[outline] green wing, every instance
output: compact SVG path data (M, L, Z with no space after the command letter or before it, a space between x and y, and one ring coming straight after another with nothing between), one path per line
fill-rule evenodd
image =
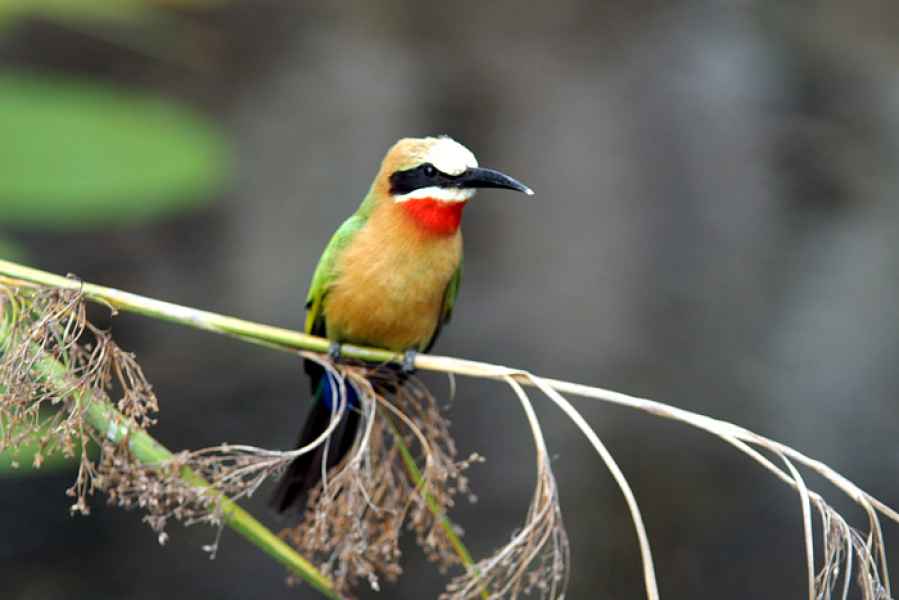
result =
M444 296L440 319L436 329L432 337L425 348L425 352L429 352L439 335L444 325L450 320L457 298L460 285L463 267L463 262L460 258L460 263L447 286Z
M338 229L332 237L324 251L314 273L306 301L307 312L305 326L306 333L321 336L326 336L326 326L323 308L323 301L336 276L336 267L339 257L358 231L364 226L366 219L360 215L356 214L346 220Z

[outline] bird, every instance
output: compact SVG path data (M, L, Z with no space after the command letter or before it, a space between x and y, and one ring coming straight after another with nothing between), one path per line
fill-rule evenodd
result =
M305 332L330 339L332 358L339 358L340 344L375 346L403 354L403 372L412 371L416 353L429 351L453 313L462 276L463 246L460 227L464 208L480 188L501 188L533 195L533 190L502 172L480 167L472 151L448 136L400 139L388 150L365 197L354 214L344 221L327 245L314 272L306 300ZM295 506L301 510L305 496L320 482L323 471L338 465L354 444L359 424L358 395L352 385L346 385L348 409L331 435L325 458L325 444L295 458L285 471L271 500L278 513ZM304 368L309 377L314 402L298 440L297 448L307 445L323 434L332 419L332 381L318 362L306 360Z

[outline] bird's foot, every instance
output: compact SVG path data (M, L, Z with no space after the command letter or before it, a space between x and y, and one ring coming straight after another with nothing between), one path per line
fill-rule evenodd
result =
M333 362L337 362L341 359L342 349L342 345L337 342L332 342L329 347L328 352L328 356Z
M401 367L402 372L406 375L410 375L414 374L416 370L415 366L415 362L418 352L414 349L409 349L404 352L403 357L403 361Z

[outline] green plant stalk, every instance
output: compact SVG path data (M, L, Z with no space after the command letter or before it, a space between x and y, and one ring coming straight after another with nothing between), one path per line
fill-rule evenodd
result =
M50 273L0 259L0 276L0 280L15 285L23 282L71 290L80 290L86 298L114 309L134 313L207 331L239 338L248 342L291 352L300 349L322 353L327 352L331 344L328 340L289 329L265 325L163 301ZM341 356L371 362L401 362L402 356L396 353L381 349L344 345Z
M249 343L291 353L301 349L322 354L329 352L331 344L329 340L290 329L266 325L155 299L46 272L6 260L0 260L0 283L16 286L31 284L80 291L88 299L107 306L116 311L120 310L240 339ZM413 366L417 369L502 380L510 376L523 385L534 386L530 379L514 371L484 363L428 354L417 354ZM341 357L372 363L386 363L403 364L403 354L379 348L342 344ZM574 393L585 394L581 386L544 378L544 380Z
M228 498L220 496L225 524L304 580L327 597L336 600L341 598L334 589L332 583L311 564L250 514ZM160 465L173 458L171 452L143 430L127 427L127 419L106 400L93 397L86 398L80 392L75 398L76 403L85 403L84 416L89 425L114 444L127 439L130 450L139 461L147 465ZM36 360L34 367L36 374L52 382L62 382L67 376L66 367L49 356ZM199 487L212 488L209 484L195 472L185 467L179 475L186 481ZM8 335L8 326L5 319L0 324L0 351Z

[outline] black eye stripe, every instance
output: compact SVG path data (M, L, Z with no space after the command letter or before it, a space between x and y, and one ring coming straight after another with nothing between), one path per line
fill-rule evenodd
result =
M395 195L401 195L409 193L415 190L427 187L459 187L456 183L460 176L454 176L448 175L438 170L431 163L426 163L415 168L402 171L397 171L390 175L390 194ZM429 175L429 171L434 173Z

